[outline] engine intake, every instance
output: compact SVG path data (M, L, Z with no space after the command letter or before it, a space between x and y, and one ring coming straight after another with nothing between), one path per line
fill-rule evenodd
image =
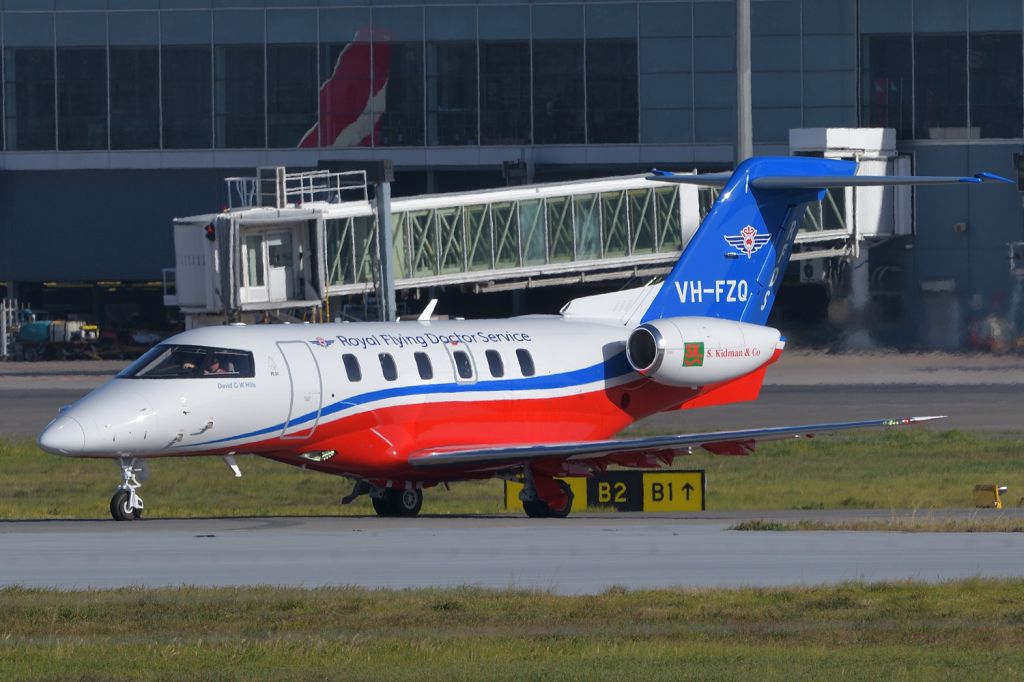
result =
M702 386L737 378L757 369L771 359L781 338L780 332L773 328L717 318L695 317L662 318L639 326L629 335L626 352L628 361L635 371L660 383L676 386Z

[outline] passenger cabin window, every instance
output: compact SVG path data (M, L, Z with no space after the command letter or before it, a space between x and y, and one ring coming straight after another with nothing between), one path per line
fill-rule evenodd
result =
M429 356L423 352L415 352L414 355L419 375L422 380L431 380L433 377L433 371L431 362Z
M397 368L393 356L388 353L380 353L378 356L383 376L386 381L393 381L397 380Z
M163 379L225 377L246 378L255 376L255 367L252 353L248 351L211 347L161 344L153 348L118 374L118 378Z
M502 359L498 351L493 349L485 351L485 355L491 375L495 378L501 378L504 374L504 368Z
M516 354L523 377L535 376L535 366L531 355L527 349L517 349Z
M357 382L361 380L361 369L357 358L353 354L347 353L342 356L343 363L346 371L347 378L351 382Z
M452 353L459 377L463 379L473 379L473 369L471 360L467 352L462 350L457 350Z

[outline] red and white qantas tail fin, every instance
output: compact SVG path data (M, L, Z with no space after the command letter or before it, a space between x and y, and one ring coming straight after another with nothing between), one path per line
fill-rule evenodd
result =
M300 148L368 146L376 140L381 118L386 109L386 92L390 69L390 33L367 26L359 29L352 41L340 52L330 76L320 87L318 121L305 134L298 144Z

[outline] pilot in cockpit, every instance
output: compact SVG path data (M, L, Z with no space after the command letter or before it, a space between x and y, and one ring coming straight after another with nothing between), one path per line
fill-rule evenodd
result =
M205 375L224 374L234 373L235 372L233 364L230 362L222 363L220 358L214 354L206 368L204 373Z

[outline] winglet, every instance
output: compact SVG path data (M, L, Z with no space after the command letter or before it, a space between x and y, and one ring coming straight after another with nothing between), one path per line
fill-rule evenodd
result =
M891 426L895 426L918 423L948 418L944 415L939 416L926 416L903 418L891 420Z
M1002 176L988 172L980 172L974 176L981 182L987 181L1000 182L1011 184L1016 184L1014 181Z

